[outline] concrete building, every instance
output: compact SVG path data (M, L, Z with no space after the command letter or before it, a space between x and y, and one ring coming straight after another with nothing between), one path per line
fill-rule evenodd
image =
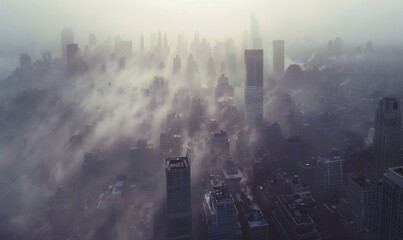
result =
M62 58L66 58L67 54L66 53L67 50L66 49L67 45L75 43L74 42L74 34L72 29L70 28L64 28L61 33L61 44L62 54Z
M251 49L249 50L245 50L246 77L245 92L245 119L247 124L251 126L258 126L262 124L263 118L263 49Z
M403 166L399 166L401 167L390 168L386 174L384 174L383 182L382 195L381 225L381 240L403 240Z
M335 152L331 152L326 156L318 156L315 173L315 182L316 184L314 193L318 196L320 201L332 201L336 200L344 195L346 179L344 168L344 159L339 153Z
M389 168L394 167L398 165L400 144L401 140L401 129L402 113L400 109L400 102L394 97L389 96L379 100L379 105L376 111L375 120L375 129L373 149L374 153L374 162L371 164L373 177L376 179L382 179L383 174L386 173Z
M264 217L262 212L259 207L257 203L252 200L252 199L242 192L242 193L236 195L235 202L237 209L238 213L244 240L269 240L269 225Z
M192 240L192 222L191 199L191 186L190 163L188 157L176 157L166 159L166 182L167 204L167 240Z
M273 42L273 75L275 79L279 79L283 77L285 69L285 47L284 40L276 40L274 41Z
M203 208L203 219L205 222L207 233L206 239L211 240L228 240L239 239L240 235L240 226L235 205L234 200L230 193L225 184L222 183L217 185L213 186L209 193L205 195L202 210Z

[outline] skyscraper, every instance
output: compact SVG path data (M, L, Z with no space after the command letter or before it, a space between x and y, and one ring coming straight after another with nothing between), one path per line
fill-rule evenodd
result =
M188 156L184 157L168 158L166 161L166 181L167 203L167 240L192 240L192 225L191 202L191 187L190 166Z
M320 200L325 201L337 200L339 198L343 196L344 192L345 182L346 182L344 168L344 158L337 153L332 152L327 156L322 156L318 157L317 161L315 183L316 181L316 193L319 197Z
M263 49L251 49L249 50L245 50L246 77L245 92L245 103L246 123L250 125L255 126L261 125L263 118Z
M67 64L67 68L69 72L73 72L77 70L77 60L79 52L78 44L68 44L66 47L66 54Z
M297 164L297 161L304 160L305 160L305 145L304 143L298 135L293 135L289 137L288 137L285 142L285 154L286 164L285 169L287 169L294 173L295 173Z
M381 240L399 240L403 239L403 166L399 166L401 167L390 168L383 178L382 202L381 219Z
M257 20L255 15L254 14L251 16L251 20L250 24L251 24L250 28L250 32L252 48L260 48L262 47L262 43L259 32L259 25L258 20Z
M373 151L374 149L374 160L372 166L372 173L375 179L381 179L384 173L386 173L388 168L397 166L399 158L399 154L401 130L402 113L400 109L400 102L395 97L387 96L379 101L379 105L376 111L375 120L375 129Z
M276 40L274 41L273 42L273 74L274 78L280 78L284 75L285 67L285 47L284 40Z
M72 29L70 28L64 28L62 31L61 35L61 39L62 57L65 58L66 58L66 46L69 44L73 44L74 42L74 34Z
M203 216L205 223L207 226L207 240L234 240L237 234L237 230L240 226L235 205L234 200L229 191L226 185L222 184L215 184L209 193L205 195L205 198L203 204Z
M30 74L32 69L31 58L28 54L21 54L20 57L19 62L20 60L20 70L22 74L23 77L28 77Z

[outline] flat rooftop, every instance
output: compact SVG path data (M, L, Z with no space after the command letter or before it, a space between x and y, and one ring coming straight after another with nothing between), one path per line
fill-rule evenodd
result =
M188 162L188 158L186 157L176 157L174 158L168 158L166 161L166 168L169 170L173 169L188 168L189 166Z
M307 160L305 161L298 161L298 163L302 168L306 169L315 168L316 166L316 161L314 160Z
M293 195L284 195L278 196L278 199L285 208L287 210L288 214L294 221L297 225L306 224L312 224L313 220L306 210L310 208L315 207L316 204L314 199L312 198L310 194L295 194Z
M375 185L372 180L370 180L367 176L363 175L358 175L360 176L356 176L352 178L351 179L351 180L362 188L365 189L369 189L375 187Z

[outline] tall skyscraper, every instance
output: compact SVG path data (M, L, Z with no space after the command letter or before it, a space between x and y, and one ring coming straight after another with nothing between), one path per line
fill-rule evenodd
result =
M179 55L175 55L177 56L173 59L173 73L176 74L180 72L181 68L181 57L180 59Z
M276 40L274 41L273 42L273 74L274 78L280 78L284 75L285 67L285 47L284 40Z
M343 196L346 181L344 169L344 158L337 153L332 152L327 156L322 156L318 157L317 161L315 182L316 186L315 191L320 200L325 201L329 201L336 200Z
M73 44L74 42L74 34L72 29L70 28L64 28L62 31L61 35L61 39L62 57L65 58L66 58L66 46L69 44Z
M287 169L294 173L296 172L297 161L305 160L305 145L304 143L298 135L295 135L288 137L285 142L285 156L286 164L285 169Z
M77 71L77 60L79 52L78 44L68 44L66 47L66 54L67 64L67 68L69 72L74 72L76 69Z
M250 24L251 24L250 28L250 32L252 48L253 48L257 49L262 48L262 43L259 32L259 25L258 20L257 20L255 15L254 14L251 16L251 20Z
M388 168L393 167L398 165L400 143L401 129L402 113L400 109L400 102L395 97L387 96L379 101L379 105L376 111L375 120L375 129L373 150L374 152L374 160L372 164L372 173L375 179L382 179L383 174L387 172Z
M21 54L20 57L19 62L20 60L20 70L22 74L23 77L28 77L31 72L32 69L31 58L28 54Z
M184 157L168 158L166 161L166 181L167 203L167 240L192 240L192 225L191 202L191 188L190 165L188 157Z
M245 92L245 103L246 123L250 125L255 126L261 125L263 118L263 49L251 49L249 50L245 50L246 77Z
M381 219L381 240L399 240L403 239L403 166L399 166L401 167L390 168L383 178L382 202Z

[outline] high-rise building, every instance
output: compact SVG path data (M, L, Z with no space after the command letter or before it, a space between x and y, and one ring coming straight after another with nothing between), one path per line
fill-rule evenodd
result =
M399 166L401 167L390 168L386 174L384 174L383 182L382 197L381 224L381 240L403 240L403 166Z
M249 50L245 50L246 77L245 92L245 115L246 123L253 126L260 126L263 120L263 49L251 49Z
M73 72L77 70L77 63L79 52L78 44L68 44L66 47L66 54L67 64L67 68L69 72Z
M167 203L167 240L192 240L192 223L191 200L191 186L190 163L187 156L183 157L168 158L166 161L166 181Z
M375 129L373 149L374 153L374 160L372 166L372 174L375 179L381 179L384 173L390 168L398 165L400 144L402 113L400 109L400 102L394 97L389 96L379 100L379 105L376 111L375 120Z
M221 183L212 186L212 188L209 193L205 195L205 198L203 204L203 219L207 227L207 235L206 239L211 240L231 240L236 239L236 235L237 231L240 227L236 209L233 198L225 184Z
M243 239L248 240L265 240L269 239L269 226L263 215L262 211L256 202L252 200L252 198L248 196L243 192L239 194L236 194L235 201L235 205L236 205L243 234Z
M309 194L295 194L293 195L282 195L277 197L276 208L273 212L273 220L275 225L278 230L286 239L301 240L309 240L330 239L330 235L327 226L319 215L316 200Z
M228 158L230 154L230 140L229 140L227 132L223 130L219 130L221 131L214 132L211 136L210 145L211 143L211 154L213 158L213 162L216 162Z
M320 200L325 201L329 201L336 200L344 195L345 182L346 182L344 167L344 158L337 153L331 153L326 156L319 156L317 159L316 171L315 182L316 184L315 189L316 193Z
M252 15L250 24L251 24L250 28L250 32L252 47L253 48L257 49L262 48L262 43L259 32L259 23L255 15Z
M274 41L273 42L273 74L274 78L280 78L284 75L285 67L285 45L284 40L276 40Z
M371 180L365 175L352 175L348 180L346 194L346 198L350 204L354 222L357 223L357 229L354 230L358 232L378 231L379 227L381 210L381 187L375 182Z
M295 135L288 137L285 142L285 156L286 164L285 169L289 170L294 173L295 172L296 172L297 161L304 160L305 160L305 145L304 143L298 135Z
M89 37L89 46L92 47L96 45L97 43L97 39L95 34L90 34Z
M68 44L73 44L74 42L74 34L72 29L70 28L65 28L62 30L61 37L61 38L62 57L65 58L66 58L67 55L66 54L67 48L66 48Z
M27 77L28 77L31 72L32 69L31 58L28 54L21 54L20 57L19 62L20 60L20 70L22 74L22 76Z
M229 84L229 80L228 77L224 76L224 74L222 74L218 79L215 94L215 98L217 99L221 97L233 97L234 95L234 91L233 87Z
M173 73L176 74L180 72L181 70L181 57L180 59L179 55L175 55L177 56L173 59Z

